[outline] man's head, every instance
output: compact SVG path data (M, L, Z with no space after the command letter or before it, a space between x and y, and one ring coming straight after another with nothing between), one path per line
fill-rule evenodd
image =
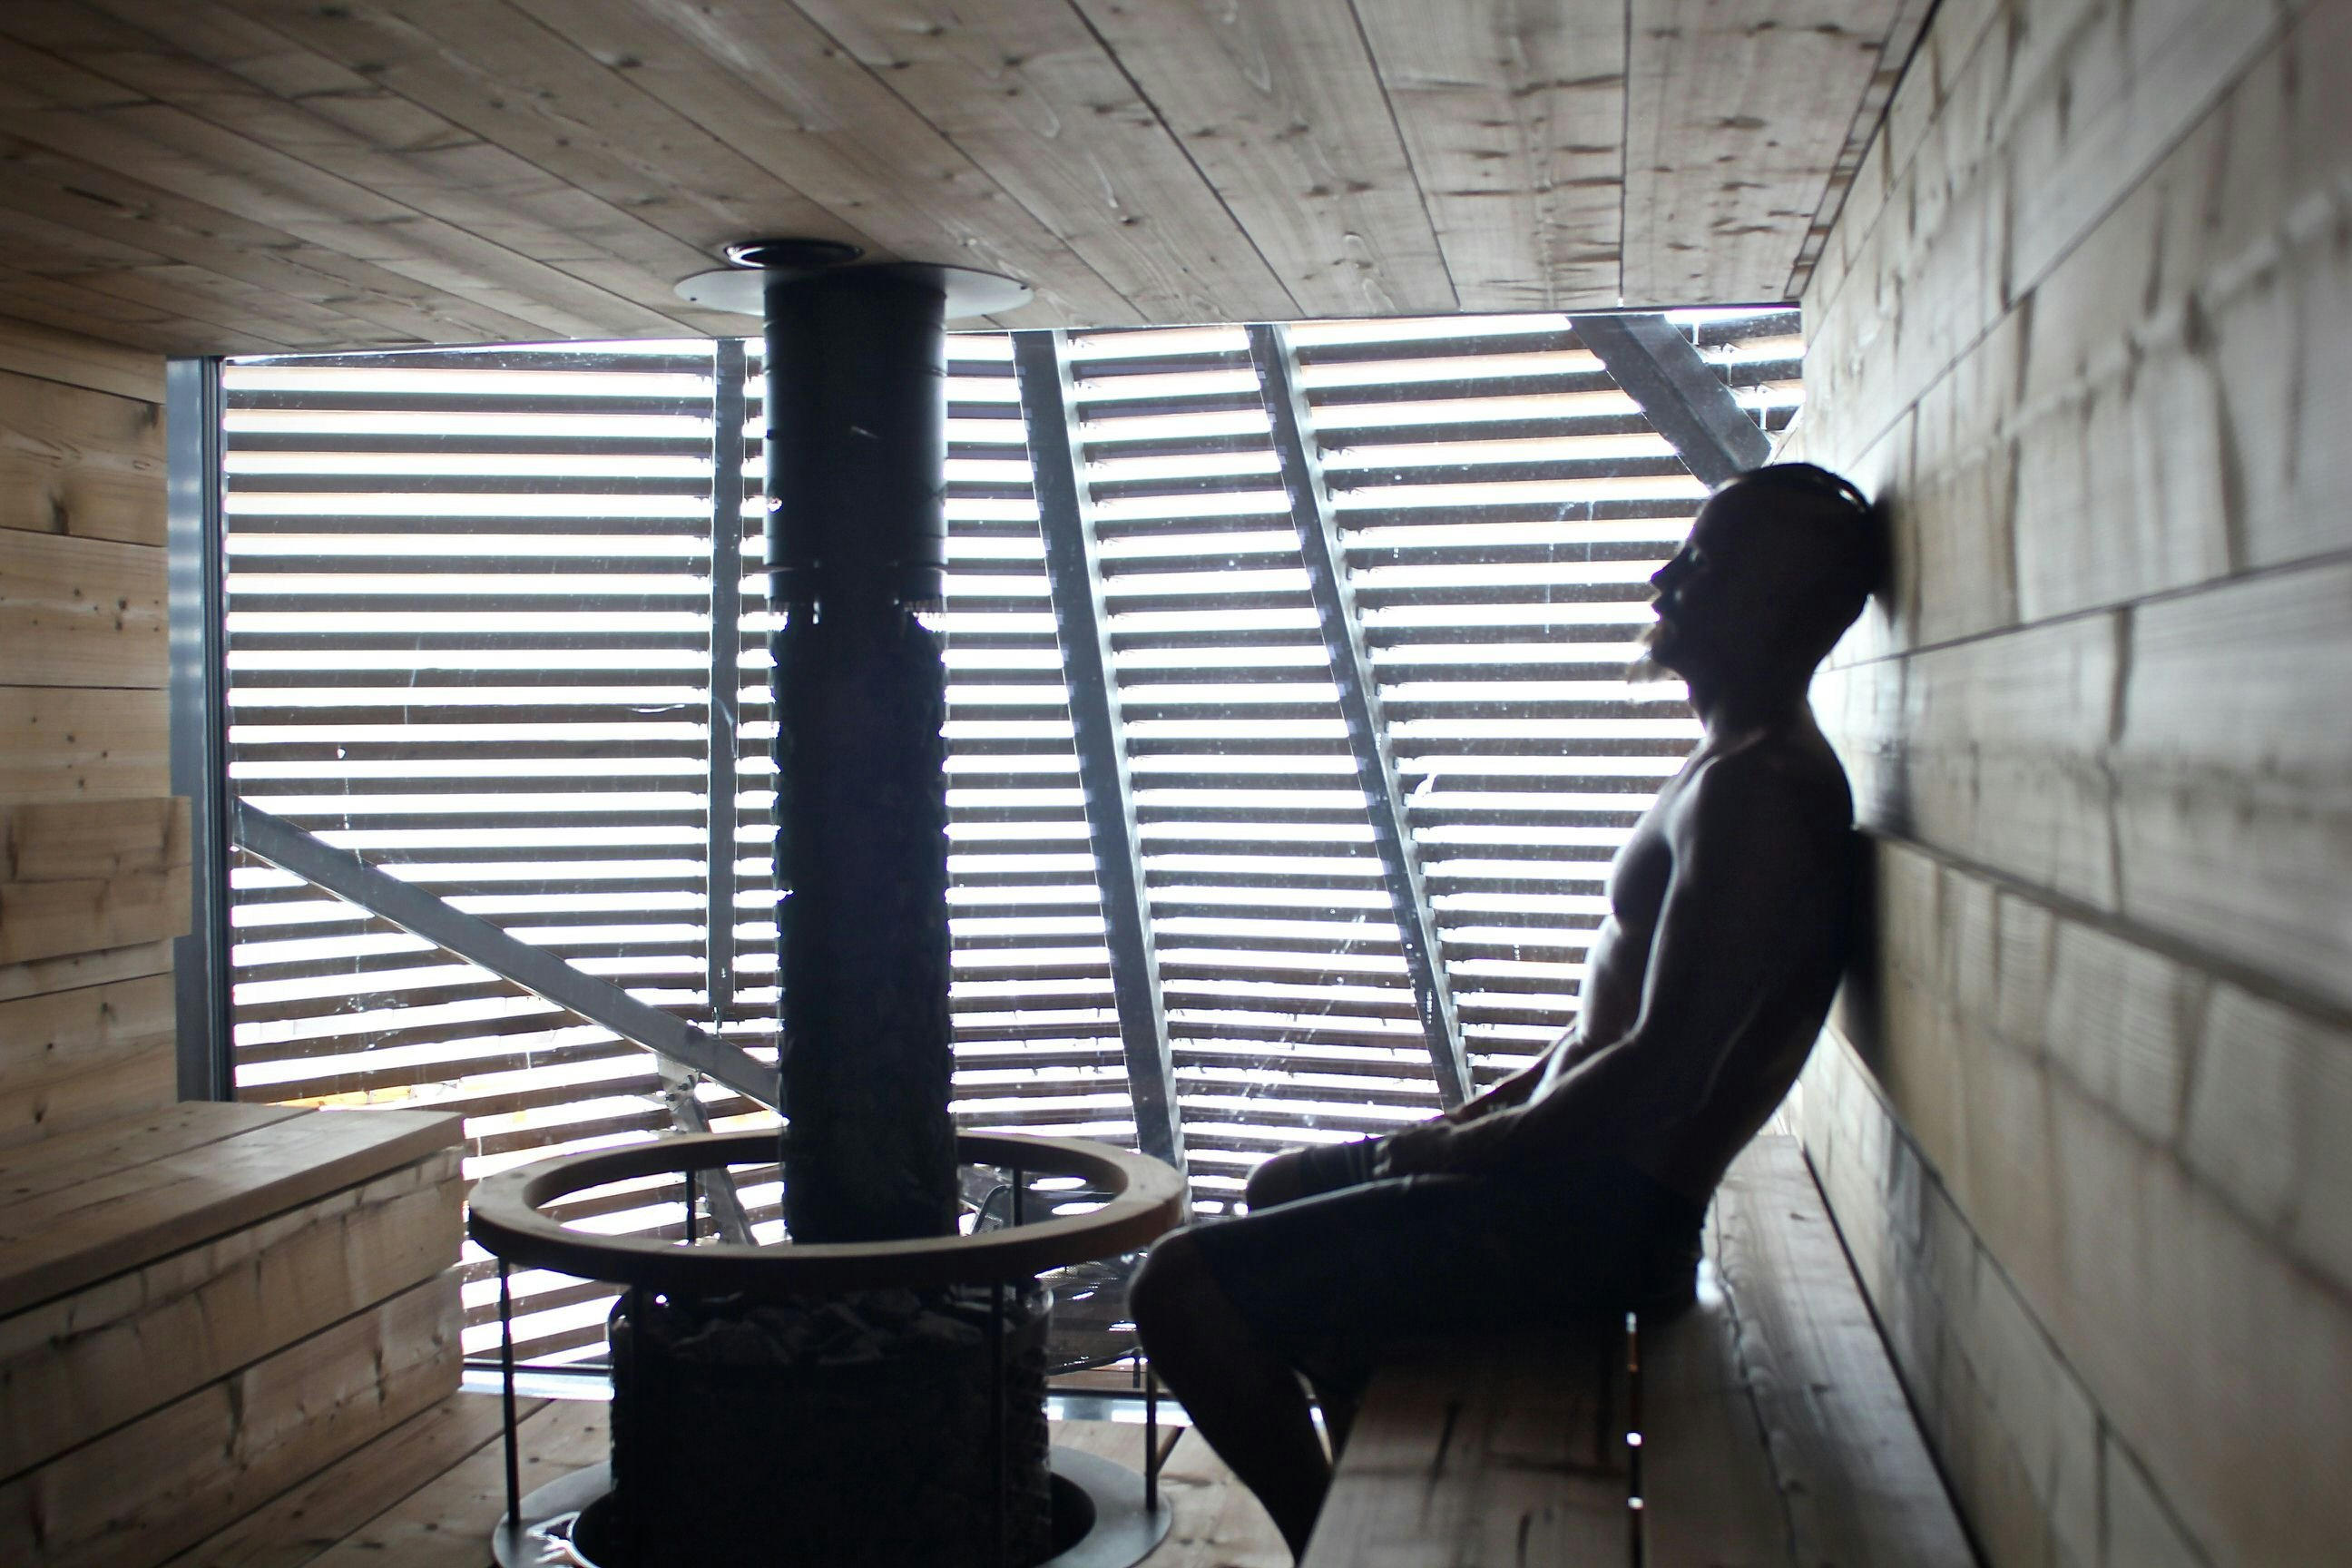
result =
M1811 464L1789 462L1747 470L1719 487L1701 508L1684 548L1653 577L1658 622L1647 636L1645 663L1696 679L1727 682L1811 671L1860 614L1879 579L1884 555L1881 529L1867 500L1852 482Z

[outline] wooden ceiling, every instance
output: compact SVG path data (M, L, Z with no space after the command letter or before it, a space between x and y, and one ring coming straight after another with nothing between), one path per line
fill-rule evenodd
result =
M877 257L958 262L1019 276L1037 295L1004 324L1078 326L1759 301L1793 298L1916 35L1929 0L0 0L0 312L168 353L235 353L742 331L746 319L695 310L673 293L728 240L774 234L845 238Z

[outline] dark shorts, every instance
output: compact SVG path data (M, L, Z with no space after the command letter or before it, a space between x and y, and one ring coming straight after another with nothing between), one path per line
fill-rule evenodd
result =
M1360 1393L1381 1347L1391 1342L1486 1330L1521 1329L1687 1300L1698 1262L1703 1208L1620 1160L1580 1161L1536 1176L1413 1176L1371 1181L1370 1142L1316 1152L1304 1173L1310 1185L1334 1189L1234 1219L1200 1224L1190 1235L1230 1300L1294 1366L1328 1388Z

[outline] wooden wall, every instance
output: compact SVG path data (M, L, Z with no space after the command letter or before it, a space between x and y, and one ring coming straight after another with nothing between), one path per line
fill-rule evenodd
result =
M165 520L162 358L0 319L0 1148L170 1103L176 1098L171 937L186 930L188 845L186 803L169 798L166 703Z
M1809 408L1790 453L1845 469L1889 501L1900 562L1895 585L1820 677L1815 704L1844 754L1877 848L1876 941L1803 1085L1802 1131L1948 1477L1995 1566L2336 1562L2352 1526L2352 118L2344 110L2352 0L1945 0L1893 101L1807 294Z

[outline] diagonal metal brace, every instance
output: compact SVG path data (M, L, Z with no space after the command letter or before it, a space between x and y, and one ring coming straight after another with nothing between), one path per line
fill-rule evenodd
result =
M1092 847L1097 860L1117 1012L1141 1151L1186 1170L1181 1110L1175 1086L1168 1023L1155 956L1147 878L1143 868L1132 780L1127 758L1099 548L1089 517L1090 493L1082 471L1083 442L1063 334L1039 329L1013 333L1015 367L1041 521L1041 531Z
M1671 444L1695 476L1710 488L1768 460L1770 440L1685 335L1658 313L1572 315L1569 320L1580 343L1599 358L1612 379L1637 403L1649 421Z
M1433 916L1411 830L1364 627L1349 575L1345 542L1335 518L1307 405L1286 330L1279 325L1253 325L1246 328L1305 567L1339 696L1339 704L1390 897L1402 950L1443 1104L1452 1108L1470 1098L1472 1080L1460 1026L1444 974L1441 931Z
M577 969L560 958L383 871L244 800L233 802L231 826L235 842L260 858L590 1021L772 1109L782 1110L779 1074L737 1047L641 1001L609 983Z

